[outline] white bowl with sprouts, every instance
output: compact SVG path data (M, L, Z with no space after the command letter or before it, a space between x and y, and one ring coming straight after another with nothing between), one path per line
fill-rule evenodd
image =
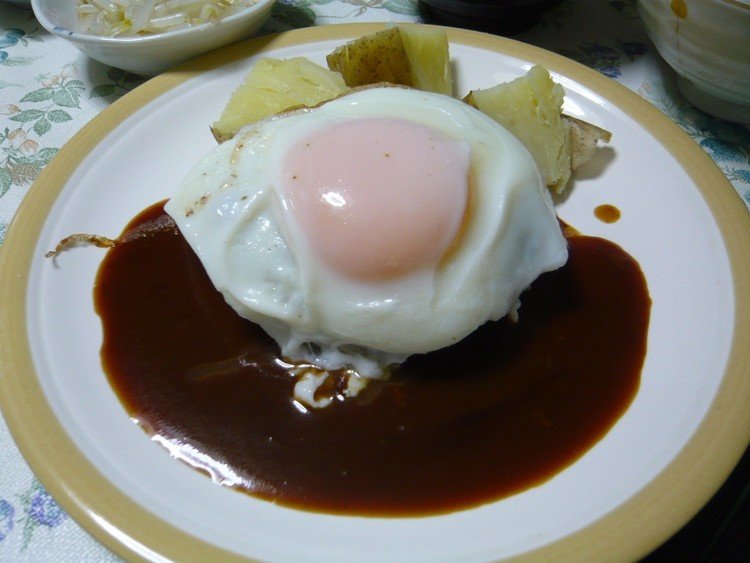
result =
M245 38L257 32L267 19L276 0L31 0L32 9L41 25L51 33L69 41L88 56L100 62L140 75L155 75L198 55Z

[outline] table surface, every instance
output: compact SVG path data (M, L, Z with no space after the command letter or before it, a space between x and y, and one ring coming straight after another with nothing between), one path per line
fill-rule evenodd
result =
M28 9L0 2L0 242L19 204L42 169L68 139L107 106L145 80L88 59L68 43L45 32ZM674 120L711 156L750 209L750 128L710 117L686 103L674 87L674 74L662 61L648 39L633 0L567 0L545 13L541 21L514 38L554 51L589 66L627 86ZM49 495L22 458L0 416L0 561L108 561L117 559L76 524ZM720 491L684 529L648 558L653 561L682 560L729 560L750 555L750 460L747 453ZM432 22L417 0L279 0L261 34L308 26L348 22Z

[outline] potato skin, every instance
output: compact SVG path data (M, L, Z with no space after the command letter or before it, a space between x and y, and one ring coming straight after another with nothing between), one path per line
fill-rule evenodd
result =
M328 55L326 59L329 69L340 72L347 86L351 87L380 82L386 82L409 86L413 86L412 75L412 69L398 28L394 27L389 29L362 37L338 48Z
M329 69L340 72L349 88L374 83L383 82L412 87L422 90L452 96L453 84L447 36L444 29L420 24L405 24L392 27L383 31L361 37L338 48L327 56L327 62Z

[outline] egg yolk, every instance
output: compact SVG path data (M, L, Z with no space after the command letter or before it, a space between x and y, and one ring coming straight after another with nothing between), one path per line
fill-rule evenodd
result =
M285 200L316 256L328 266L346 276L364 280L387 280L421 269L434 267L448 250L459 232L469 197L470 148L466 142L455 141L437 130L401 119L381 118L360 118L339 122L319 129L303 138L290 147L283 161L283 190Z

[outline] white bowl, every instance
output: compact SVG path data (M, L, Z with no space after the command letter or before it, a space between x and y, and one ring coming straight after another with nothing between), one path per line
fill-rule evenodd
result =
M695 3L675 0L638 0L638 8L649 35L659 53L678 75L677 84L682 93L693 105L717 117L742 123L750 123L750 0L702 0Z
M129 37L103 37L77 31L76 2L55 0L31 0L32 9L41 25L50 32L73 43L79 50L97 61L137 74L156 75L195 56L247 37L257 31L267 19L276 0L260 0L246 9L215 22L190 27L158 34Z

